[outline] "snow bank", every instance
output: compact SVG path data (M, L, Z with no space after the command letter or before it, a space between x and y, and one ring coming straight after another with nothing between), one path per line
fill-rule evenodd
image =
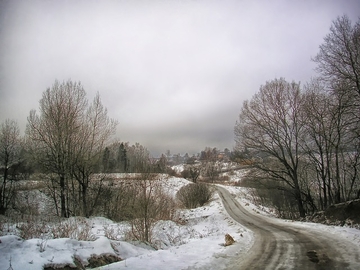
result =
M37 270L42 268L47 265L67 265L75 267L74 260L75 257L85 265L88 263L88 259L94 254L109 254L116 255L111 245L110 240L104 237L100 237L94 241L80 241L73 239L66 238L45 240L43 239L36 239L24 240L19 237L12 235L8 235L0 237L0 269L8 269L11 265L14 270L20 269Z

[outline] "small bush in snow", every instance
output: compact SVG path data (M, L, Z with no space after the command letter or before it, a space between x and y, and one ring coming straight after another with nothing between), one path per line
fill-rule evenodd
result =
M43 235L47 233L48 233L49 229L45 222L38 221L32 220L28 220L28 221L21 223L20 222L17 226L18 231L19 229L19 236L23 239L39 238Z
M16 226L19 231L19 236L24 239L40 238L47 237L47 239L64 238L69 238L86 241L91 241L96 240L95 236L92 232L92 226L84 219L79 218L75 219L69 219L58 223L48 224L42 221L31 220L21 223Z
M92 241L97 240L95 236L92 232L92 228L91 224L84 219L80 218L76 219L70 219L60 223L61 224L57 224L51 228L51 233L54 239L55 238L69 238L76 239L82 241Z
M104 231L105 237L111 240L120 240L122 236L123 235L125 234L125 230L117 224L118 225L105 225L104 227Z
M146 180L151 178L148 177L141 180L136 180L134 187L136 192L131 205L131 217L129 221L131 226L131 234L134 240L146 242L151 242L153 229L157 221L171 219L175 205L174 199L166 193L163 187L161 179Z
M209 201L212 197L214 191L213 190L210 186L202 183L196 183L194 184L189 184L183 187L177 192L176 196L183 206L189 209L198 207L203 205Z

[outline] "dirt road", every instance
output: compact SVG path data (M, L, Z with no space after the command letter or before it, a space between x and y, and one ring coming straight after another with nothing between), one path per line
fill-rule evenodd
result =
M217 187L220 196L226 210L232 218L254 232L254 244L246 254L242 254L228 262L226 268L231 269L302 269L360 269L360 247L350 243L343 244L345 240L328 235L326 232L305 230L290 223L286 224L278 222L274 219L269 218L254 214L242 207L225 188Z

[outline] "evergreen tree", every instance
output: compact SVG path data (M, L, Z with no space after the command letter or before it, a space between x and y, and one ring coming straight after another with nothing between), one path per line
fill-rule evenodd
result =
M118 154L118 160L119 168L120 172L127 172L128 170L128 164L127 151L124 145L124 143L121 143L119 147Z
M108 147L107 146L104 150L102 162L103 164L103 172L108 172L109 170L109 165L110 155L110 151Z

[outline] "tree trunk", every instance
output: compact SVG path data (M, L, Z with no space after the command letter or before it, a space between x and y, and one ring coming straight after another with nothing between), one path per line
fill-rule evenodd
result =
M326 209L328 204L327 193L326 184L326 180L324 176L322 180L323 182L323 195L324 201L322 210Z
M296 200L297 198L298 209L300 216L300 217L305 218L306 214L306 212L304 208L302 200L300 194L299 194L295 197L297 197Z
M341 194L340 187L341 189L340 181L340 177L339 160L338 153L338 149L336 146L335 161L335 167L336 171L335 175L336 181L335 201L335 203L340 203L341 201Z
M295 198L297 202L298 208L299 213L301 218L304 218L306 216L306 212L303 205L303 201L302 200L300 187L298 181L297 175L297 171L295 169L294 180L293 178L294 186L294 192Z
M85 184L83 184L81 185L82 189L82 197L83 211L83 215L88 218L89 218L89 215L87 203L87 197L86 199L87 193L87 185Z
M4 215L7 209L6 194L6 188L7 178L8 172L7 163L5 163L5 167L3 177L3 182L0 188L0 214L3 215Z
M66 204L65 187L65 178L62 174L60 177L60 197L61 213L61 217L67 217Z

